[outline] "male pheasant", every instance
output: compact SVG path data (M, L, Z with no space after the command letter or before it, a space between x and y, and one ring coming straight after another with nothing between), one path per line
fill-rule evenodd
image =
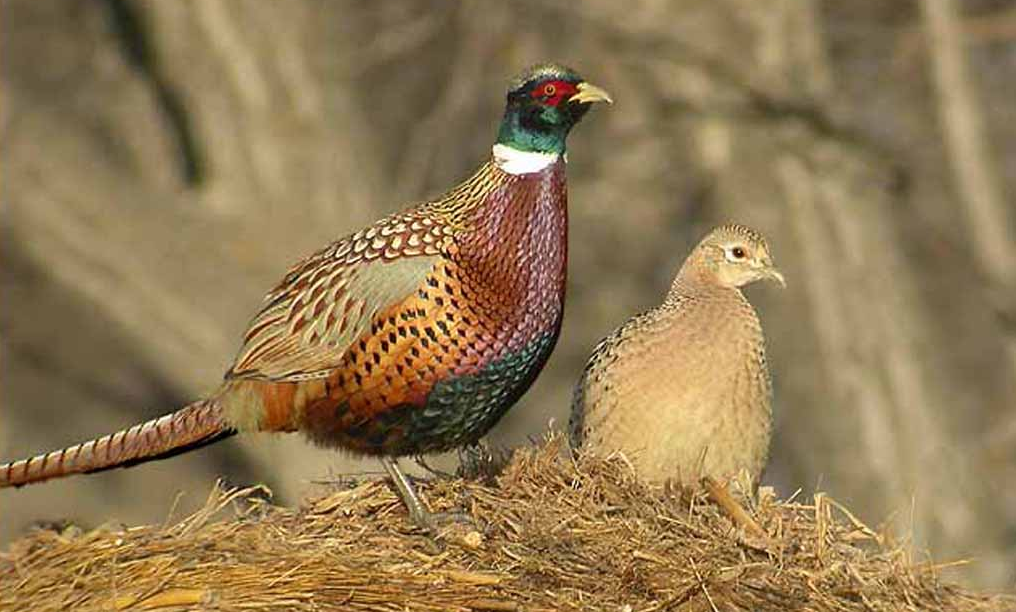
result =
M565 160L566 135L595 102L612 102L609 95L562 65L546 64L529 68L511 83L505 111L491 157L469 178L437 199L420 203L335 242L293 266L250 323L237 358L216 393L168 415L101 438L28 459L0 465L0 487L16 486L62 476L128 466L198 448L239 432L302 432L317 444L380 457L415 522L428 526L431 519L395 463L396 457L443 451L473 443L490 430L535 380L554 347L561 324L566 275L567 207Z
M782 274L774 268L767 243L759 233L740 225L724 225L711 232L696 246L679 271L663 304L629 320L597 345L575 390L570 423L571 446L603 456L621 450L644 479L661 482L670 479L691 484L706 475L723 481L746 471L756 485L767 461L771 428L771 386L760 319L739 288L756 280L769 279L785 285Z

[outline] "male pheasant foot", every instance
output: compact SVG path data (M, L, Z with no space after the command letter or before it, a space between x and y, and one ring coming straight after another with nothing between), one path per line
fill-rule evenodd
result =
M434 534L438 533L443 525L455 523L463 523L475 527L471 518L467 513L449 512L434 513L427 510L408 479L400 469L395 459L391 457L382 457L381 462L392 481L400 497L406 506L411 520L418 526Z
M21 485L71 474L123 467L199 447L237 432L260 431L280 432L303 431L314 443L381 457L414 519L425 524L426 511L394 462L395 457L443 451L474 442L488 431L532 384L554 347L561 324L565 286L567 235L565 144L568 133L595 102L612 102L608 94L563 66L548 64L530 68L513 81L491 159L465 181L437 199L420 203L330 245L293 266L250 323L235 362L217 393L178 412L102 438L29 459L0 465L0 487Z
M760 321L739 287L764 278L784 284L783 276L773 267L768 245L759 233L739 225L725 225L714 230L699 243L681 267L663 304L626 322L597 345L577 386L572 407L570 427L572 446L604 456L616 451L623 452L641 476L654 482L674 479L691 485L704 475L723 480L746 472L756 485L767 461L771 428L771 386Z

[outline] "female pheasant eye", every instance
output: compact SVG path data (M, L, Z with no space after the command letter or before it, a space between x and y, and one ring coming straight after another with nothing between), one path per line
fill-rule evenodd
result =
M734 258L738 260L745 258L746 254L745 250L741 247L738 246L733 248L731 252Z

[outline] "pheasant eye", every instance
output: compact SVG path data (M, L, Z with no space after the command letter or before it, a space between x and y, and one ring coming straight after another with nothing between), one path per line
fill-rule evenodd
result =
M733 248L731 252L734 259L740 260L745 258L746 254L745 250L741 247L738 246Z
M544 88L544 95L548 96L554 96L556 93L556 86L553 84L547 84Z

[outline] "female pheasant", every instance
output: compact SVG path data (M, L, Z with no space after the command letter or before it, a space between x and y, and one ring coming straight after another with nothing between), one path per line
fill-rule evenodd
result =
M536 378L554 347L561 324L565 289L567 230L565 148L567 134L595 102L612 102L609 95L562 65L546 64L529 68L511 83L506 108L491 156L470 178L435 200L420 203L335 242L293 266L250 323L235 361L216 393L168 415L101 438L28 459L0 465L0 487L16 486L62 476L128 466L198 448L239 432L302 432L317 444L380 457L417 524L430 525L429 516L394 461L399 456L438 452L475 442L498 422Z
M576 388L570 425L572 446L601 455L623 451L641 477L653 481L675 479L692 485L702 475L724 480L746 471L756 485L768 458L771 427L771 388L760 321L739 287L764 278L784 284L783 276L773 265L767 242L757 231L733 223L715 229L698 244L681 267L663 304L626 322L597 346Z

